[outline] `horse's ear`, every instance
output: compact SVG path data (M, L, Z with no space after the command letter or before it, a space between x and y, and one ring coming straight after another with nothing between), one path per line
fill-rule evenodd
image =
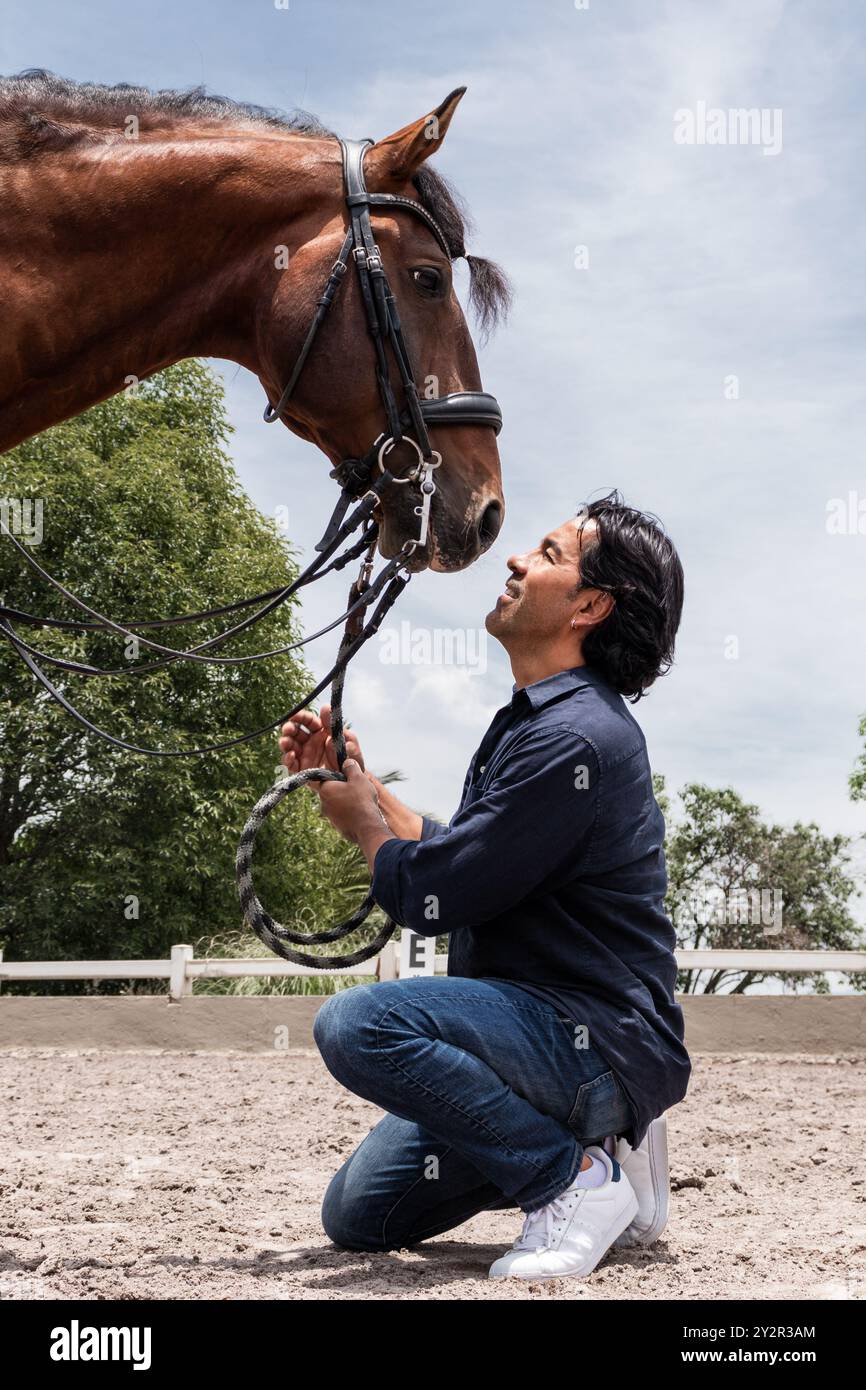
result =
M467 88L461 87L452 92L435 110L375 144L368 152L365 159L365 169L378 188L389 182L399 185L408 181L424 161L439 148L443 141L455 110Z

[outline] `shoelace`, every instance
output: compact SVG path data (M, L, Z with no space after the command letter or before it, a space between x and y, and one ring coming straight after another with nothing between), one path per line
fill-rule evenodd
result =
M576 1199L577 1193L562 1194L542 1208L526 1215L520 1237L514 1244L514 1248L532 1250L552 1247L556 1225L571 1215Z

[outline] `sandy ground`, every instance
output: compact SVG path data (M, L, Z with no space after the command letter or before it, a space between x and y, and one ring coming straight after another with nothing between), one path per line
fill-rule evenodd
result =
M278 1054L0 1052L0 1102L5 1121L0 1141L0 1298L185 1299L866 1299L866 1056L695 1056L690 1096L669 1115L673 1196L671 1220L661 1239L651 1249L609 1253L589 1280L487 1282L486 1269L520 1232L520 1214L508 1211L485 1214L410 1251L377 1255L343 1253L330 1243L318 1223L320 1198L329 1177L382 1113L341 1089L312 1050Z

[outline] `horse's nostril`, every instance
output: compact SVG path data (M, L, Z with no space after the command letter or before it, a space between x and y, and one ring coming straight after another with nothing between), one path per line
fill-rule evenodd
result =
M495 540L499 533L502 523L502 508L498 502L492 501L485 508L481 515L478 525L478 535L482 549L487 549Z

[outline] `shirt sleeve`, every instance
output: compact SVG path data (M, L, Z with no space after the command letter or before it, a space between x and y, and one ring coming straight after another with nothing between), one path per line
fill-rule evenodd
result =
M598 762L592 746L572 729L559 727L525 735L509 752L484 794L456 814L450 823L418 841L393 839L383 842L376 854L371 888L375 900L391 918L419 934L441 935L465 926L482 924L521 901L553 874L579 864L586 855L596 818L599 790Z
M425 841L439 834L447 833L448 827L440 822L426 816L422 816L422 828L420 836L420 841Z

